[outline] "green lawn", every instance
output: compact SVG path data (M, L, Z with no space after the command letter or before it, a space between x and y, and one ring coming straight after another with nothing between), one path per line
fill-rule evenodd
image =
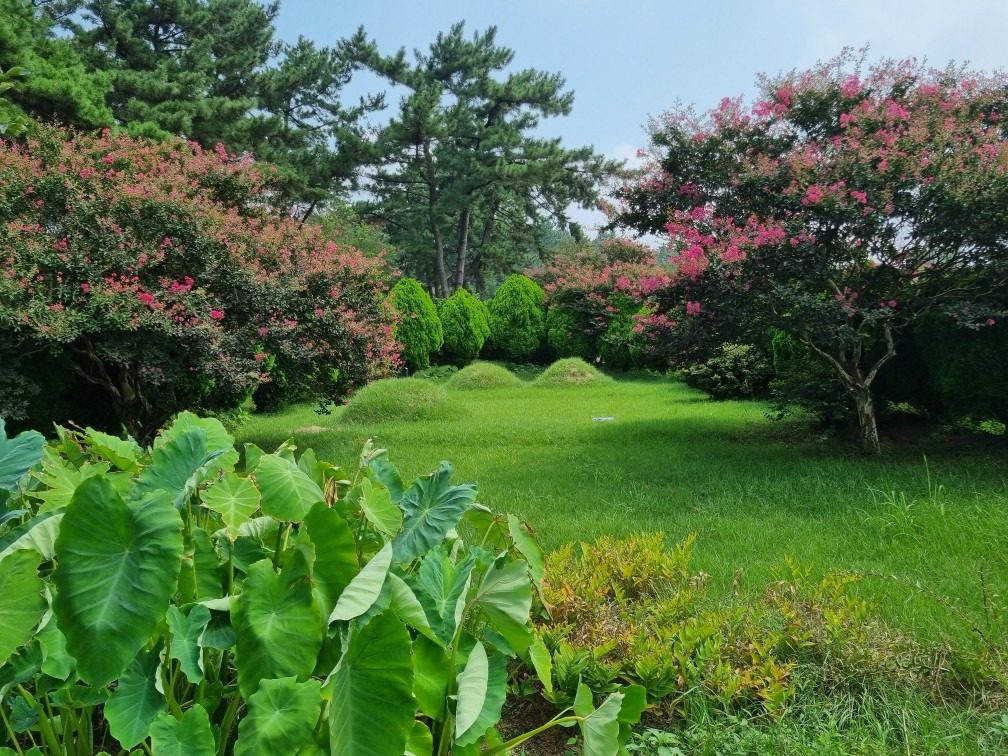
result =
M621 380L604 386L450 391L448 419L418 422L387 421L371 425L343 425L339 413L319 417L310 406L253 418L238 430L238 443L250 441L271 449L292 435L299 447L313 446L321 457L350 464L367 437L389 450L390 457L408 477L428 472L443 458L454 462L457 480L478 482L482 503L526 517L549 549L572 539L590 539L604 533L664 530L670 542L697 531L694 567L711 574L714 585L726 591L740 569L742 585L756 591L782 569L786 557L821 568L846 568L880 575L866 580L863 589L878 599L881 615L922 638L971 636L959 610L983 624L986 595L1008 597L1008 460L1004 445L936 443L891 447L883 459L867 459L841 442L816 440L806 431L767 421L760 403L711 401L678 383L654 380Z

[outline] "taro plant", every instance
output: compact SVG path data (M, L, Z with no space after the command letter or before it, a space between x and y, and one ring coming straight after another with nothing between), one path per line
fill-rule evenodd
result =
M48 446L36 432L11 438L0 428L0 753L84 754L133 751L157 754L501 754L555 723L581 728L585 754L619 754L645 704L643 688L633 686L610 693L597 708L587 685L579 685L572 707L538 729L504 742L495 729L507 691L509 661L521 657L548 687L552 679L549 654L531 630L530 612L541 585L544 558L531 531L515 518L498 516L477 503L475 486L452 484L449 463L407 485L382 451L367 443L352 473L286 443L271 454L247 444L242 458L220 422L185 413L155 438L152 450L90 429L66 431Z

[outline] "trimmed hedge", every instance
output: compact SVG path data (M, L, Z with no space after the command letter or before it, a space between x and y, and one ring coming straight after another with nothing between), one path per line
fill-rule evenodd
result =
M479 299L464 288L460 288L449 297L437 303L437 312L442 324L444 340L442 350L445 360L454 364L463 365L470 363L478 356L490 334L489 315L486 305Z
M492 345L510 359L520 361L528 359L540 349L545 336L545 293L539 285L524 275L514 274L504 281L489 304L490 338Z
M399 317L399 321L394 330L394 337L402 346L402 357L407 366L414 370L426 369L430 364L430 355L440 349L444 341L442 324L432 299L417 280L405 277L397 281L390 293L390 300Z

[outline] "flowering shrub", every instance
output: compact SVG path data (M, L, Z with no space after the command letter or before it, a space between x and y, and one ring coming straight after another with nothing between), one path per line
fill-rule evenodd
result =
M137 439L145 440L169 417L182 408L219 409L233 406L275 375L292 387L334 400L388 370L396 360L389 313L385 310L382 262L326 240L319 229L279 215L270 204L269 173L251 160L177 140L156 144L112 134L82 135L40 126L24 146L0 143L0 395L0 413L12 419L27 420L35 398L48 380L46 402L60 407L60 415L47 420L88 422L115 429L125 426Z
M490 340L494 347L509 358L518 361L531 357L541 348L545 334L545 294L539 285L524 275L514 274L504 281L488 305L490 330Z
M747 112L739 101L727 99L703 120L688 112L668 113L653 132L653 161L643 180L622 190L622 222L644 231L669 233L677 272L676 292L658 312L683 323L681 315L703 321L711 331L747 326L765 334L771 327L783 330L817 354L836 375L858 419L864 446L879 450L872 386L879 372L896 354L897 337L930 311L943 310L967 328L985 328L1005 313L996 295L1008 282L1008 149L1001 117L1008 107L1003 78L979 78L956 68L932 72L912 63L881 65L864 73L844 57L809 71L762 82L763 98Z
M407 365L415 370L420 370L429 367L431 353L435 352L443 345L443 329L433 300L418 281L412 278L403 277L393 286L388 298L399 319L394 331L396 341L400 343L402 348L402 358Z
M459 288L449 297L438 302L437 309L444 332L443 354L452 362L461 365L466 365L478 356L490 333L489 316L486 305L477 297L464 288Z
M546 332L549 345L559 356L577 356L590 361L598 359L617 369L659 363L650 352L643 333L648 316L645 306L652 291L668 286L672 272L632 243L623 243L616 248L635 252L628 261L585 254L559 259L546 268L530 271L530 275L543 285L547 300ZM616 240L608 240L611 248Z

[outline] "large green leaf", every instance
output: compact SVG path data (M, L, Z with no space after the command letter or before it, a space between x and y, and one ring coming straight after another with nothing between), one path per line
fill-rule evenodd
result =
M157 689L160 646L154 650L140 652L119 679L115 690L108 699L104 708L104 715L109 725L109 730L123 748L128 749L138 744L148 736L150 726L154 719L166 706L165 697Z
M434 549L424 558L413 586L415 594L422 605L430 621L431 626L445 646L451 642L464 609L465 595L475 560L472 554L458 565L454 565L442 549Z
M201 501L204 506L220 514L227 529L228 536L233 542L237 537L239 528L255 514L259 507L260 498L259 491L251 480L230 472L201 493Z
M493 653L488 656L487 671L487 681L485 693L480 709L476 713L471 725L463 731L456 729L457 733L455 744L460 747L472 745L478 742L482 736L500 720L501 714L507 695L507 659L503 654ZM459 704L461 704L461 688L459 694Z
M552 657L543 640L539 636L535 636L528 650L529 659L539 679L543 686L544 691L548 694L553 694L552 665Z
M262 495L262 510L266 514L285 521L302 522L313 505L324 500L323 490L292 461L274 453L261 456L255 469L255 478Z
M63 516L63 512L47 512L37 516L28 522L20 525L0 538L0 559L4 559L13 552L23 549L32 549L39 553L43 560L51 560L55 552L55 543Z
M516 547L528 563L529 572L536 583L541 583L545 569L545 562L543 552L534 534L527 524L522 522L514 514L507 514L509 532Z
M192 607L187 615L174 605L169 607L166 617L171 635L170 656L179 661L180 667L190 683L196 684L202 681L204 674L201 638L211 618L210 609L198 604Z
M153 445L155 449L169 442L190 429L199 428L205 433L207 441L207 452L221 452L219 456L208 466L208 474L212 476L219 470L229 471L233 469L239 459L239 454L234 447L234 439L228 432L219 419L210 417L200 417L189 411L184 411L177 416L172 423L155 438Z
M579 683L574 706L575 713L583 719L579 722L583 738L582 751L583 756L619 756L620 751L619 734L620 728L619 715L624 695L618 692L610 694L598 709L593 709L591 692L584 683Z
M208 715L204 708L198 704L194 704L178 719L166 712L161 713L150 726L151 749L154 756L216 756L217 750Z
M47 622L39 631L37 636L42 653L42 673L57 680L66 680L74 669L76 661L67 653L65 637L59 629L54 615L50 614Z
M392 545L389 543L384 546L361 570L343 591L329 617L329 623L337 621L347 621L363 614L377 601L387 577L392 558Z
M480 608L493 627L500 633L516 652L523 653L532 642L532 635L528 625L532 601L532 594L527 565L523 560L516 560L503 565L491 568L484 577L474 597L474 604Z
M132 437L125 440L89 427L85 431L85 436L94 452L101 457L107 460L121 470L131 473L137 473L139 469L139 461L144 452Z
M94 685L104 685L119 675L136 655L163 616L176 587L183 549L180 514L162 497L126 504L108 481L96 476L80 484L65 512L55 548L57 564L54 576L58 591L53 607L70 652L77 660L80 678Z
M0 417L0 489L10 491L15 490L19 482L32 467L41 460L43 454L44 438L41 434L35 431L26 431L19 434L12 439L7 437L4 420Z
M439 721L444 719L446 712L445 708L448 685L450 677L454 672L450 657L443 647L422 636L413 640L413 657L414 669L413 692L421 711L432 719Z
M489 663L485 647L478 640L469 655L464 668L457 678L457 700L455 718L455 732L456 738L466 732L476 721L486 699L489 675Z
M389 580L391 591L391 607L403 622L412 627L420 633L438 644L443 644L433 629L422 605L411 588L404 580L394 573L389 573Z
M427 725L422 722L415 721L406 745L405 756L432 756L433 750L433 738L430 730Z
M443 461L439 470L426 477L417 479L405 493L399 503L406 516L402 529L393 542L395 563L401 564L418 558L443 541L448 532L454 528L461 517L474 501L476 494L475 486L469 485L450 486L452 468L449 463Z
M46 609L46 602L42 595L44 584L36 573L41 559L37 552L29 550L20 550L14 552L0 561L0 665L4 664L16 649L28 641Z
M209 535L202 528L192 527L184 540L183 564L179 579L179 593L184 603L202 601L219 598L224 595L220 560Z
M364 754L403 754L413 726L415 706L412 694L413 666L410 651L410 638L407 629L391 611L374 617L365 627L351 627L348 644L330 679L331 700L329 710L330 748L332 756L360 756Z
M400 474L396 467L389 461L383 452L369 459L367 465L377 480L383 484L389 492L392 502L397 504L401 501L406 489Z
M232 608L232 620L237 636L236 648L239 684L243 696L247 697L254 693L262 679L292 676L305 681L312 673L324 634L324 620L309 581L303 578L304 571L294 567L290 578L275 571L270 561L263 560L251 565L242 592Z
M378 531L388 536L393 536L399 531L403 522L403 511L392 502L388 489L383 486L379 487L374 486L366 477L361 483L361 507L366 518Z
M38 512L43 512L64 508L69 502L76 488L83 480L96 475L107 474L110 467L108 463L83 463L79 469L65 461L52 447L47 447L44 452L40 468L33 471L32 476L44 487L31 492L31 496L42 502ZM128 478L127 473L122 476Z
M348 524L338 513L330 508L323 502L318 502L309 512L305 519L305 531L315 547L316 557L313 576L314 584L321 595L325 616L329 615L343 591L360 570L357 557L356 543Z
M152 463L141 472L137 482L136 490L139 495L155 491L167 492L172 498L176 507L181 508L189 497L209 473L210 465L222 455L221 451L208 451L206 433L201 428L193 428L179 434L163 445L153 450Z
M248 700L248 712L239 726L237 745L234 750L235 756L248 756L294 754L301 748L311 743L314 728L319 718L322 706L321 686L317 680L297 681L293 676L278 679L262 681L259 688Z

